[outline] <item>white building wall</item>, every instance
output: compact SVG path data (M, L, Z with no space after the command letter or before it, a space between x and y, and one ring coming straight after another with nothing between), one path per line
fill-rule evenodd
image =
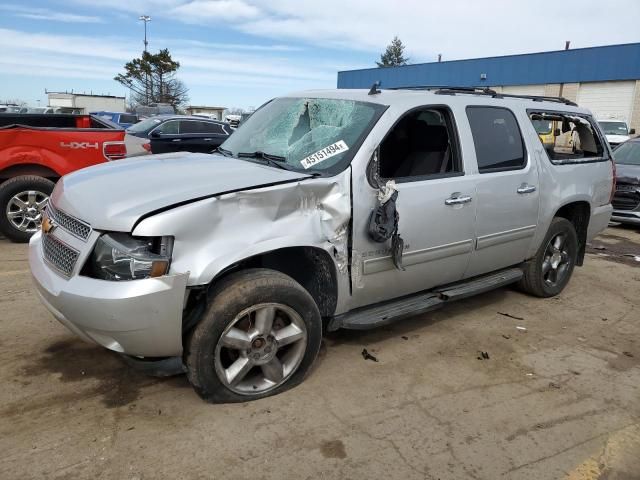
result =
M581 83L578 92L577 104L591 110L597 119L613 119L622 120L628 123L631 119L636 81L611 81L609 82L597 82Z
M75 108L83 108L83 113L88 113L92 111L104 111L125 112L126 110L125 99L121 97L110 97L88 96L75 96Z

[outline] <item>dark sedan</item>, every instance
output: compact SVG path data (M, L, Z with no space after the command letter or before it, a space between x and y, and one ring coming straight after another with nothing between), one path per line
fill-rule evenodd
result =
M228 124L196 116L160 115L146 119L127 129L127 134L149 139L152 154L182 151L207 153L211 152L220 145L228 138L232 131Z
M613 201L613 205L614 211L612 216L612 220L623 223L640 225L640 136L623 143L614 150L614 155L616 166L616 190Z

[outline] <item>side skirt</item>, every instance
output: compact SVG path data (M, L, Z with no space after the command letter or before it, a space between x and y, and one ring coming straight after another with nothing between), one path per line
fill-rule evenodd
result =
M359 330L371 329L390 324L402 319L437 309L441 307L448 302L465 298L482 293L516 282L522 278L524 272L519 268L510 268L490 274L478 277L428 291L397 299L357 309L332 318L328 326L328 331L334 331L341 328Z

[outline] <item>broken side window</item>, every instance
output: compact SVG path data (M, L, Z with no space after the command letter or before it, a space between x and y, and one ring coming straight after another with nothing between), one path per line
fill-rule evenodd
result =
M605 160L607 157L603 143L594 125L594 121L590 116L564 112L542 111L529 111L529 117L543 146L551 162L557 164L570 163L584 161L591 161L600 159Z
M454 133L452 116L448 109L426 107L408 112L399 120L389 132L381 144L379 152L379 176L384 179L395 179L400 182L417 180L434 176L439 177L463 172Z

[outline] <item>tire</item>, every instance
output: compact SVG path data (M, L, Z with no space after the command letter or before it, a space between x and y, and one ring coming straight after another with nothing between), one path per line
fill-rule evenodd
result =
M46 178L37 176L20 176L9 179L0 185L0 230L6 237L15 242L26 243L35 232L39 230L42 218L42 210L46 204L55 184ZM26 210L22 210L18 201L22 202Z
M227 276L215 285L209 295L208 305L200 321L192 331L186 343L185 359L188 379L197 393L204 399L212 403L232 403L253 400L281 393L299 384L309 371L319 351L322 335L322 322L318 308L310 294L299 284L290 277L274 270L264 269L250 269ZM272 318L272 328L268 322Z
M521 290L532 295L544 298L555 296L563 290L569 281L576 263L578 248L578 241L576 232L572 223L566 219L557 217L552 220L546 236L534 258L528 261L523 265L524 275L518 284ZM565 240L558 242L558 238Z

